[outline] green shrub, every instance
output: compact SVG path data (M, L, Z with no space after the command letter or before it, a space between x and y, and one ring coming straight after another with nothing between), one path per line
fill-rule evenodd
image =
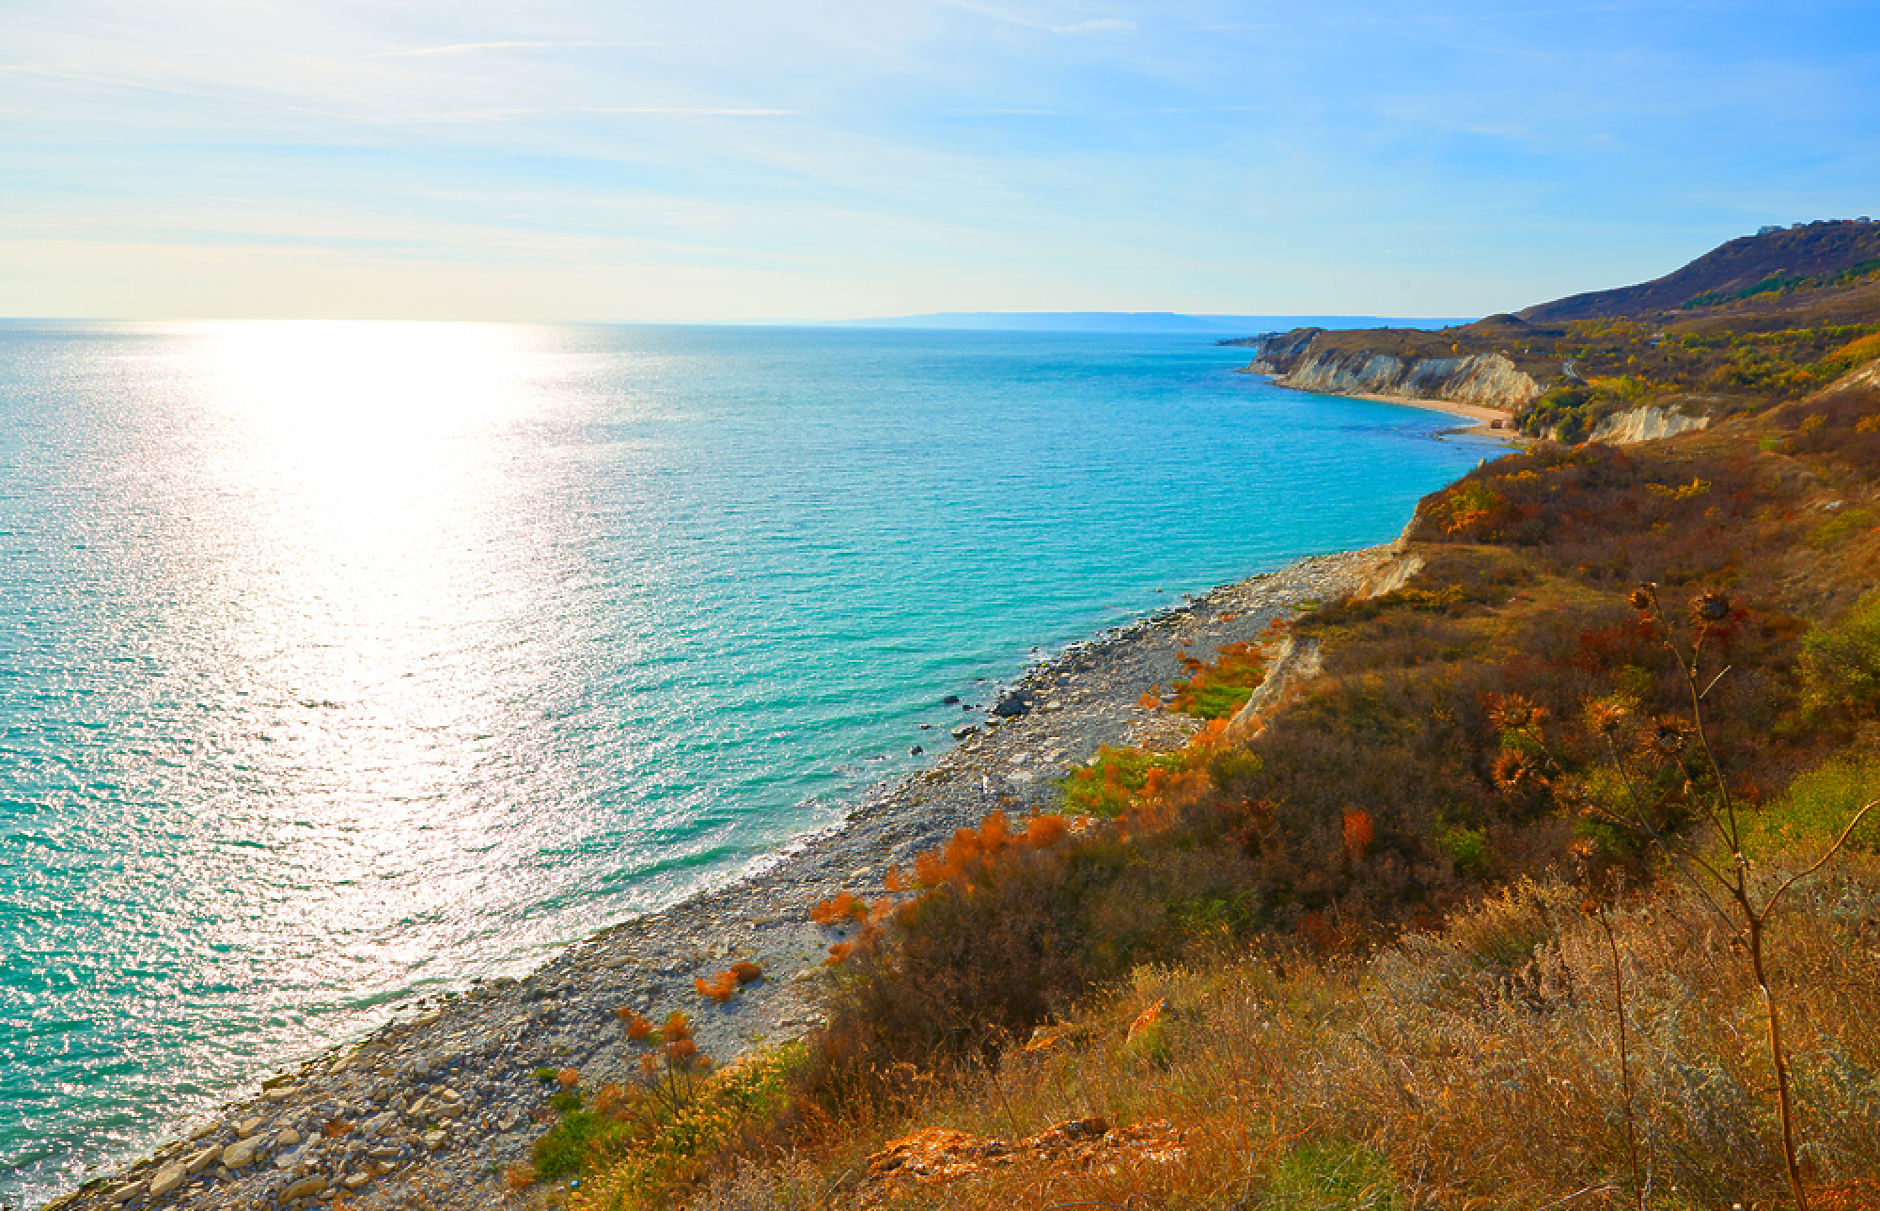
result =
M597 1141L605 1131L608 1124L601 1114L589 1107L565 1112L552 1128L534 1142L532 1158L535 1170L540 1177L551 1180L576 1173L591 1156Z
M1074 813L1107 819L1119 816L1134 802L1136 794L1142 790L1152 770L1176 771L1181 768L1181 758L1176 753L1157 753L1135 748L1116 749L1106 745L1099 748L1094 764L1079 768L1067 776L1062 785L1065 808Z
M1264 679L1265 663L1262 652L1247 641L1236 641L1221 648L1215 661L1211 665L1185 653L1179 658L1190 673L1189 679L1174 683L1175 697L1171 705L1175 710L1206 720L1231 717L1244 705Z
M1473 877L1482 877L1493 867L1486 836L1482 830L1454 827L1436 837L1436 846L1450 856L1458 873Z
M1315 1211L1386 1211L1407 1205L1401 1180L1377 1151L1358 1143L1337 1139L1302 1146L1290 1152L1274 1170L1268 1192L1270 1202L1277 1207L1293 1207Z
M1806 699L1811 706L1865 713L1880 709L1880 590L1866 594L1845 617L1830 626L1813 628L1804 638L1802 657Z
M1827 520L1814 527L1807 536L1807 541L1810 546L1823 549L1838 545L1848 538L1875 528L1875 516L1870 510L1858 507L1840 509Z
M1745 822L1745 844L1752 854L1764 854L1806 842L1815 846L1834 840L1862 806L1880 796L1880 757L1842 754L1797 777L1784 794ZM1871 814L1849 839L1849 846L1870 849L1880 848L1880 815Z

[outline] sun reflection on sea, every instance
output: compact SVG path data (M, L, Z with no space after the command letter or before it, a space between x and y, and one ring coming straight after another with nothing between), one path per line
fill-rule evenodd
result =
M316 985L370 990L408 979L483 909L527 896L499 885L525 871L533 848L496 779L472 775L481 765L516 761L506 743L530 729L505 711L531 698L542 637L512 626L548 594L553 565L514 557L516 533L542 522L535 484L510 474L499 453L504 432L537 421L544 406L529 330L497 326L348 323L246 323L192 327L189 409L204 418L198 432L181 437L191 456L164 469L174 517L187 518L188 534L151 573L163 592L181 597L197 633L155 636L161 652L214 716L202 837L205 858L239 844L248 878L189 878L227 903L214 916L225 936L206 939L241 953L283 956L271 977L287 994ZM517 847L514 862L486 860L505 844Z

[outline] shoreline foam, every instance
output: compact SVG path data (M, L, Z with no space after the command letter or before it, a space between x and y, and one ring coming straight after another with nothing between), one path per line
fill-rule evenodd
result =
M1106 744L1179 745L1198 722L1136 703L1144 691L1183 675L1177 654L1256 637L1271 618L1289 616L1300 603L1356 591L1390 558L1387 547L1308 557L1281 570L1212 589L1138 623L1100 633L1031 668L1017 685L1036 705L992 729L978 716L961 715L975 730L922 771L872 789L842 826L798 839L736 881L574 942L529 977L481 983L466 993L415 1002L416 1013L265 1083L261 1095L229 1104L186 1139L174 1140L130 1167L47 1205L62 1208L242 1208L283 1205L296 1192L306 1208L345 1192L349 1208L399 1207L418 1196L436 1208L522 1206L497 1175L505 1165L526 1160L555 1086L536 1074L573 1067L586 1088L632 1077L640 1050L628 1041L613 1011L628 1007L658 1021L677 1008L692 1018L700 1048L721 1063L817 1026L816 974L839 930L810 922L812 906L844 889L868 899L881 894L884 873L998 808L1021 814L1054 805L1054 780ZM719 1007L700 998L691 982L746 959L758 962L766 977Z

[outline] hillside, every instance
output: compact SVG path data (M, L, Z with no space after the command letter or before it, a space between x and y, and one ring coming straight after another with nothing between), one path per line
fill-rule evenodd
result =
M1737 309L1737 304L1763 305L1785 299L1811 308L1838 294L1873 285L1880 276L1880 223L1865 219L1829 221L1773 229L1732 240L1662 278L1625 288L1582 294L1530 307L1517 314L1519 319L1531 324L1559 324L1577 320L1656 317L1665 320L1684 310Z
M885 879L889 894L873 904L840 895L814 912L833 932L822 1029L716 1074L694 1060L683 1025L647 1047L643 1082L588 1091L567 1073L557 1121L511 1184L580 1210L687 1206L725 1211L998 1207L1659 1208L1880 1206L1880 1034L1880 552L1880 341L1858 335L1785 375L1735 383L1739 406L1702 431L1630 447L1541 443L1483 466L1420 504L1388 573L1250 639L1192 653L1173 687L1142 686L1142 707L1204 721L1186 744L1106 749L1061 782L1057 809L988 817ZM1458 357L1465 338L1537 358L1546 328L1504 315L1446 334L1404 334L1399 353ZM1269 357L1375 354L1346 335L1307 331L1267 345ZM1646 392L1677 386L1689 366L1673 353L1628 370ZM1826 348L1844 335L1814 333L1789 345ZM1625 342L1637 328L1598 320Z
M1248 370L1276 375L1280 383L1304 389L1462 400L1502 407L1525 433L1575 442L1601 429L1624 432L1622 413L1655 417L1642 431L1662 431L1798 399L1844 373L1868 356L1862 342L1880 332L1880 224L1863 219L1768 230L1730 242L1661 279L1622 289L1581 295L1436 331L1298 329L1264 338Z

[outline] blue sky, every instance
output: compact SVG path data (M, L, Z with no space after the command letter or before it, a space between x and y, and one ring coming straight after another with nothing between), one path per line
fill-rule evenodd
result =
M1105 3L939 0L813 3L425 0L0 0L0 315L671 321L840 318L953 310L1170 310L1202 313L1476 315L1654 277L1760 224L1880 213L1880 9L1869 0L1798 3Z

